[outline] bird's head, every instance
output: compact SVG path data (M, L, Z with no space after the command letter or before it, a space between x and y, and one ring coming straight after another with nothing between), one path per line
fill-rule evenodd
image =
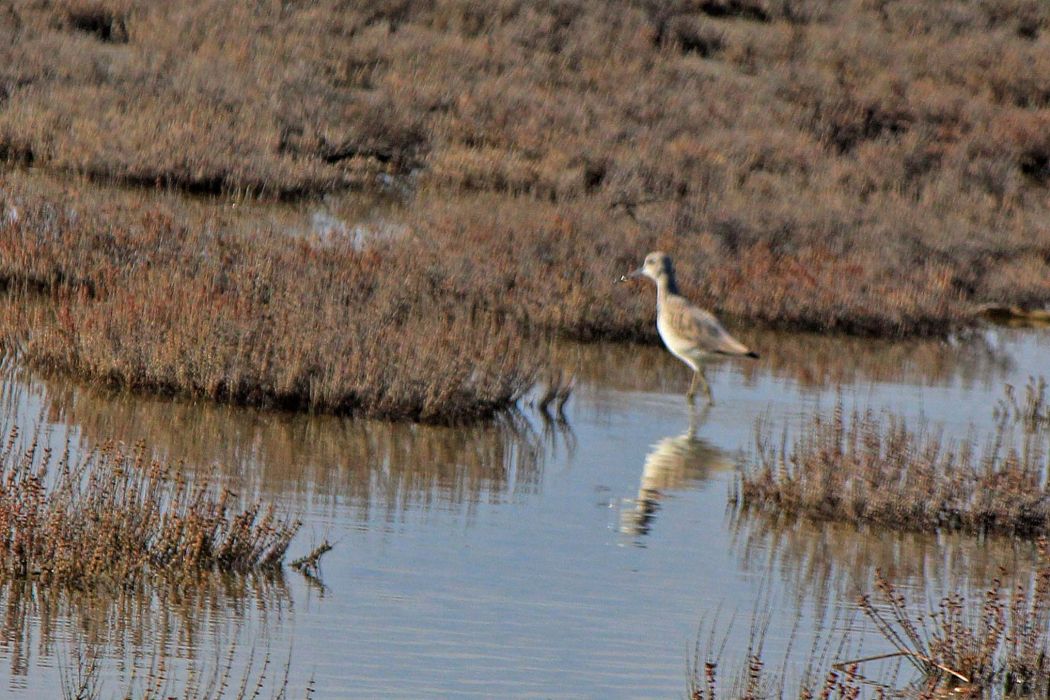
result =
M645 258L641 267L621 277L622 282L642 276L648 277L654 281L658 281L664 277L673 277L673 271L672 262L670 256L660 251L655 251L648 254Z

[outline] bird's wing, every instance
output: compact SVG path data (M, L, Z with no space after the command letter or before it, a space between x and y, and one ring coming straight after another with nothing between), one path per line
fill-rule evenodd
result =
M714 315L692 304L682 297L670 294L666 302L668 320L678 334L692 341L702 350L707 353L731 355L746 355L751 352L747 347L732 337L722 326Z

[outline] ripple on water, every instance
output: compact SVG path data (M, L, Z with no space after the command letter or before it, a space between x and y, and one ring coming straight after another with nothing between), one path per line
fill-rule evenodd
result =
M244 496L273 499L305 517L294 558L326 536L336 547L322 562L324 588L290 572L278 582L211 581L194 595L154 588L114 595L77 596L7 584L0 644L9 691L24 696L55 695L72 649L89 647L103 660L105 682L118 689L162 654L179 673L208 673L232 649L238 673L268 651L281 672L288 657L293 695L314 678L319 697L477 696L620 697L682 695L686 666L702 620L726 637L726 666L747 650L752 613L759 610L768 622L765 651L775 664L794 638L794 654L807 653L815 636L850 629L863 634L852 602L879 567L915 593L948 586L982 587L1001 565L1023 572L1032 560L1031 545L963 537L870 532L828 524L739 516L725 507L737 458L750 447L756 417L790 423L841 398L847 406L889 408L961 436L986 429L1005 381L1020 385L1043 370L1050 334L991 329L950 341L890 342L769 333L741 333L745 342L763 350L761 363L723 363L710 372L720 404L691 416L681 397L690 380L685 367L655 347L556 344L552 360L578 377L567 428L550 429L528 412L495 423L452 429L289 415L106 393L33 375L7 363L0 392L3 428L36 429L53 445L89 446L105 439L143 440L162 457L184 459L186 472L205 471Z

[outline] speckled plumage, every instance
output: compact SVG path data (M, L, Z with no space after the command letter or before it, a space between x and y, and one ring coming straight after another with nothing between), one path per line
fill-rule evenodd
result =
M696 306L679 294L670 257L658 251L647 255L642 267L628 276L634 277L643 275L653 280L657 287L657 327L662 340L669 351L688 365L695 373L687 396L692 402L698 382L702 387L710 404L714 401L704 371L703 364L706 358L713 356L735 356L758 358L756 354L729 334L713 314Z

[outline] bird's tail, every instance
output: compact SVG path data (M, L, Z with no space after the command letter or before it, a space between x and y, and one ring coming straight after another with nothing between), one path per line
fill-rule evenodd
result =
M713 354L730 357L745 357L755 359L759 359L760 356L755 352L747 349L742 346L740 350L717 350L713 351Z

